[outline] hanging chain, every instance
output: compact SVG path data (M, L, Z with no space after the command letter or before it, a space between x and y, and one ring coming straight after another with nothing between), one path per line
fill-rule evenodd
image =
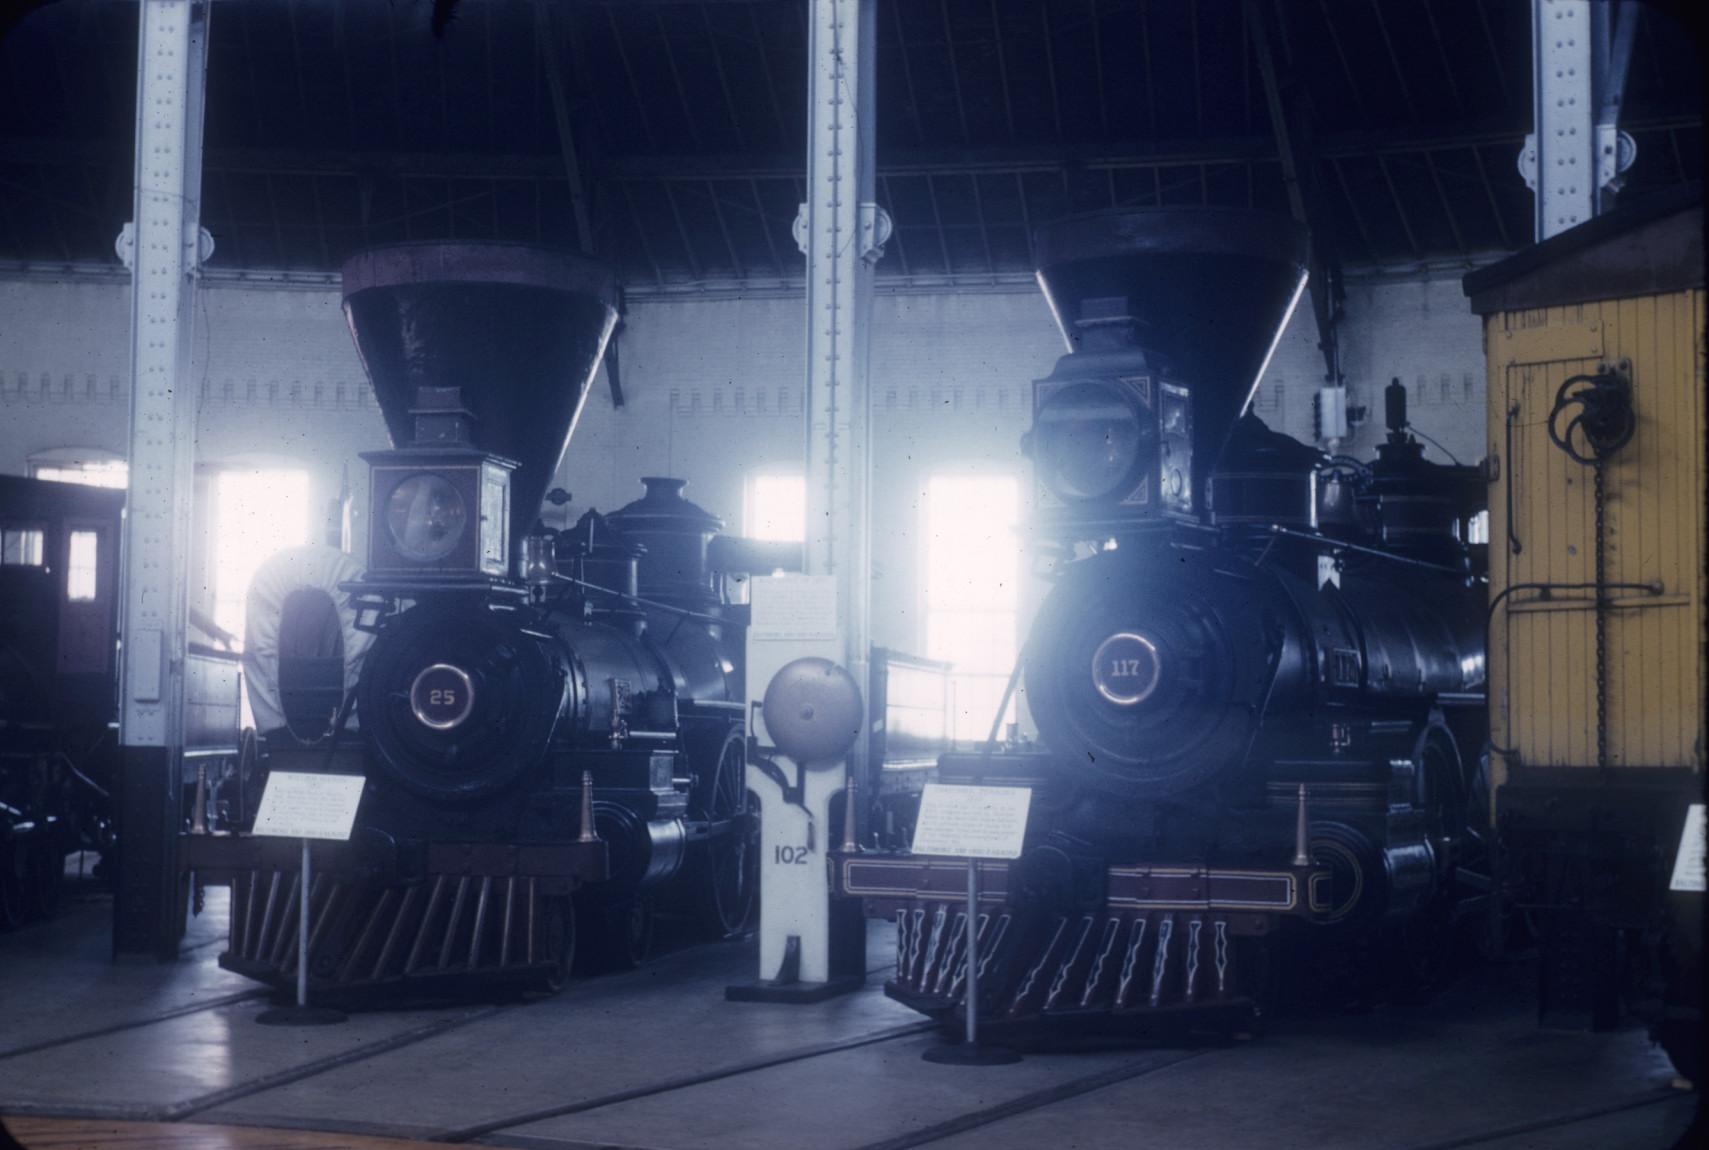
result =
M1570 376L1559 386L1546 428L1552 441L1576 461L1593 469L1594 495L1595 636L1596 658L1595 681L1597 764L1600 771L1608 768L1607 666L1606 635L1609 602L1606 575L1605 517L1605 466L1607 459L1629 442L1636 430L1629 362L1623 360L1613 368L1603 364L1596 373Z
M1605 460L1598 455L1593 466L1595 595L1595 668L1597 763L1599 770L1607 770L1608 762L1607 679L1606 632L1608 601L1605 572L1605 533L1604 526L1605 504Z

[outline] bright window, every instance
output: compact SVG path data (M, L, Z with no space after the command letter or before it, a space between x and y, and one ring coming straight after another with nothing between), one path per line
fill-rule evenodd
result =
M799 473L760 473L749 477L744 510L744 535L755 539L780 542L800 542L804 540L806 519L806 493L804 476Z
M98 583L98 535L95 531L77 530L71 532L69 539L66 591L68 600L75 602L93 601L97 597Z
M937 475L928 482L924 509L926 549L925 584L926 656L952 662L953 739L982 741L988 734L1017 655L1019 547L1016 531L1019 508L1019 486L1013 475ZM1013 701L1004 721L1013 719Z
M98 487L122 489L128 486L128 463L123 460L91 460L35 465L32 471L34 478L53 481L75 483Z
M245 600L250 583L259 565L279 551L310 542L312 528L309 475L303 471L238 468L220 472L216 483L214 524L215 538L215 623L239 637L244 634Z
M43 551L44 535L41 529L33 528L6 528L0 531L0 564L8 565L43 566Z

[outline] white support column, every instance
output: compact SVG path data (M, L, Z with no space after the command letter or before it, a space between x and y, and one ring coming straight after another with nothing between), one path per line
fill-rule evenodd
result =
M874 64L876 0L810 0L809 36L810 100L806 201L797 220L796 237L807 257L806 294L808 323L806 400L807 572L838 578L843 664L866 691L870 640L870 398L866 365L874 267L890 231L889 221L874 203ZM860 739L849 766L857 772L864 766L866 740Z
M1630 2L1614 3L1607 0L1532 0L1533 128L1519 157L1519 169L1534 193L1534 237L1538 242L1580 224L1612 206L1620 175L1629 167L1636 153L1632 137L1618 128L1618 114L1639 6Z
M184 675L197 395L191 364L193 312L198 265L206 247L199 224L203 112L210 5L207 0L143 0L140 6L133 220L118 243L132 271L130 481L124 548L120 806L122 855L115 909L114 953L166 957L175 953L182 922L175 867L179 769L183 735Z

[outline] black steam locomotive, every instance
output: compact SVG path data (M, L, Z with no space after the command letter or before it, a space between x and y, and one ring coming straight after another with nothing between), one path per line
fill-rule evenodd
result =
M1348 947L1383 938L1380 961L1427 968L1436 957L1477 845L1467 811L1482 801L1474 761L1484 733L1481 553L1466 541L1484 491L1477 469L1430 464L1407 429L1404 388L1388 390L1388 438L1373 462L1327 457L1245 413L1260 374L1305 284L1305 239L1290 220L1216 209L1159 209L1071 218L1038 233L1039 280L1070 350L1034 389L1034 425L1024 443L1037 477L1032 531L1055 580L1015 669L1045 749L992 745L939 760L942 780L1031 786L1034 796L1024 856L1012 863L983 863L979 996L988 1031L1021 1039L1042 1034L1135 1035L1182 1026L1248 1030L1275 980L1278 935L1299 922ZM945 1020L958 1012L965 972L962 863L887 850L838 857L839 889L898 925L898 951L887 994Z
M692 913L720 937L744 927L756 890L754 831L743 775L743 611L722 601L720 574L748 561L754 550L719 534L720 521L682 498L682 481L649 478L646 497L606 517L590 511L569 531L547 531L537 517L616 318L614 281L605 269L584 259L502 244L414 244L363 251L344 267L345 312L396 449L371 454L368 570L339 589L372 639L353 687L321 697L338 705L325 734L310 743L283 731L268 738L267 768L362 773L368 779L351 842L321 844L310 898L310 978L321 994L347 998L385 989L560 986L577 952L601 965L634 963L647 946L654 908L663 903ZM248 836L185 836L185 865L226 877L233 889L227 968L280 985L294 979L297 909L292 842Z

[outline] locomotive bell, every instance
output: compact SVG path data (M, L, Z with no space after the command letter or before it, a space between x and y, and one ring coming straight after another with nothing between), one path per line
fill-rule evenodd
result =
M766 730L777 748L802 766L830 766L848 753L860 735L864 707L860 691L849 671L823 657L802 657L791 662L775 673L767 687L762 707Z

